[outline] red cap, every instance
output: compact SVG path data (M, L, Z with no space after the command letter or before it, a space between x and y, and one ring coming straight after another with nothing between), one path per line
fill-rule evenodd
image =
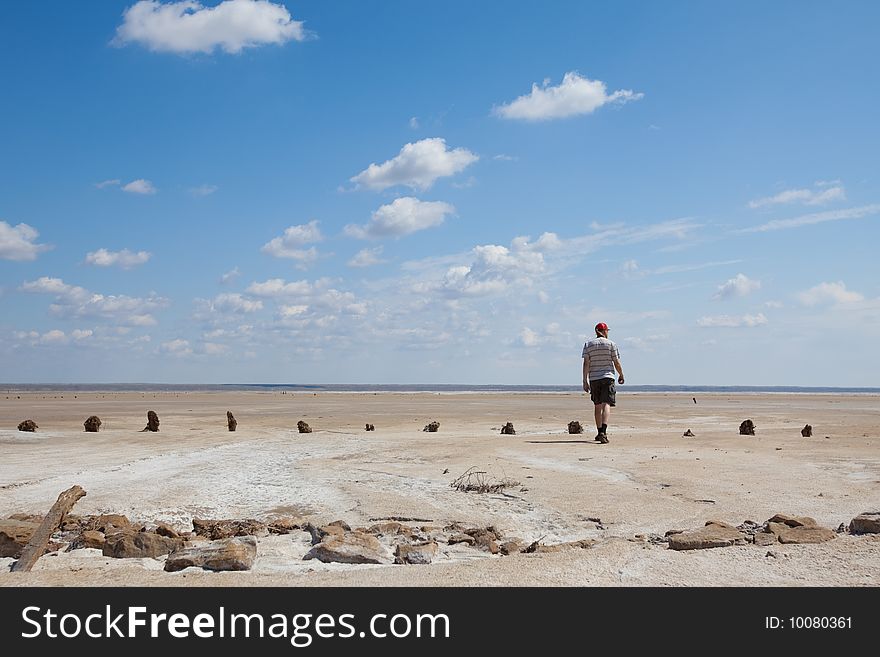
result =
M602 322L600 322L595 326L595 330L598 331L607 331L609 327L606 323Z

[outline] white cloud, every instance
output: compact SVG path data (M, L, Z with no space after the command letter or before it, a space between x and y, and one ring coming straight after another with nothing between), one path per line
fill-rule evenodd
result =
M381 258L383 247L379 246L374 248L366 248L359 251L346 263L350 267L361 268L386 263L387 261Z
M303 41L306 37L302 22L293 20L285 6L264 0L226 0L212 7L206 7L194 0L185 0L166 4L153 0L142 0L125 10L122 24L118 27L113 43L120 46L135 42L157 52L186 53L210 53L219 48L228 53L239 53L242 49L269 44L282 44L290 40Z
M94 252L86 254L85 263L103 267L118 266L124 269L130 269L136 266L146 263L152 255L146 251L132 252L126 249L116 252L109 251L102 248Z
M735 277L718 286L717 292L712 297L716 299L722 299L735 296L742 297L747 295L756 290L760 289L761 285L760 281L751 279L739 272Z
M438 201L421 201L412 197L402 197L394 200L391 204L383 205L373 213L370 221L364 226L350 224L345 227L345 234L360 239L375 239L387 237L399 237L442 224L446 216L455 213L455 208L450 204Z
M87 339L93 335L93 331L90 329L84 330L76 329L71 332L71 338L77 341Z
M370 164L368 168L350 179L359 187L380 191L393 186L400 185L423 191L429 189L439 177L452 176L478 160L478 156L463 147L448 151L444 138L429 138L413 143L407 143L396 157L381 164Z
M493 160L504 161L517 161L520 159L517 157L504 154L498 154L493 156Z
M193 353L188 340L182 339L174 339L174 340L163 342L158 349L159 352L179 357L187 356Z
M771 205L797 203L805 205L823 205L836 200L846 200L845 192L843 186L834 186L823 190L796 189L786 190L773 196L754 200L749 202L749 207L755 209Z
M799 227L807 225L812 225L826 222L860 218L880 214L880 204L873 204L841 210L833 210L810 214L783 220L776 220L754 227L743 229L737 232L743 233L754 232L762 232Z
M247 292L256 296L279 298L280 297L305 296L311 293L312 287L308 281L304 280L287 283L282 279L270 279L260 283L254 282L247 288Z
M518 336L520 342L523 346L530 347L538 346L540 342L538 333L525 326Z
M36 259L38 254L51 248L49 245L34 243L39 235L37 230L28 225L23 223L13 226L4 221L0 221L0 259L19 261L30 261Z
M707 328L722 327L732 328L743 327L755 327L766 324L768 320L761 312L756 315L730 316L729 315L705 316L696 321L698 326Z
M221 293L211 300L198 299L197 302L198 311L203 313L236 314L257 312L263 308L263 303L259 300L248 299L239 293Z
M830 283L824 282L798 294L798 299L804 304L810 306L816 305L822 303L846 303L862 301L864 298L862 294L854 291L847 290L845 284L841 281Z
M302 315L308 311L309 307L308 305L281 305L279 308L279 316L283 318L288 318Z
M49 306L50 312L56 316L77 318L82 317L97 317L131 326L143 326L152 325L156 323L151 311L163 308L169 303L166 299L153 295L146 298L139 298L122 295L105 295L91 292L83 287L67 285L61 278L42 277L36 280L23 283L20 289L25 292L51 294L55 296L55 302Z
M558 86L549 86L549 79L545 79L540 87L533 83L531 93L519 97L512 102L493 108L492 113L502 118L535 121L555 119L591 113L602 106L611 103L621 104L642 98L644 94L626 90L619 90L607 95L605 82L585 78L574 72L567 72Z
M314 220L306 224L292 226L287 228L282 236L272 239L261 248L262 252L277 258L283 258L297 260L300 266L304 266L316 260L318 256L317 250L313 247L307 249L299 248L306 244L321 241L323 238L318 227L318 221Z
M626 346L641 351L651 352L659 345L669 342L670 338L669 334L651 334L643 337L635 336L622 338L621 343Z
M785 307L783 303L775 300L765 301L764 306L766 307L776 309Z
M157 191L155 187L151 181L143 179L137 179L128 183L122 187L122 191L144 195L151 195L156 193Z
M237 279L241 275L237 266L231 270L221 275L219 282L224 285L228 284L232 282Z
M219 355L225 353L229 350L229 346L222 344L209 342L205 342L203 345L203 350L205 354L210 355Z
M121 184L121 180L117 179L112 179L108 180L105 180L99 183L95 183L95 188L102 189L109 186L118 186Z
M32 331L25 332L23 331L15 332L14 335L17 339L27 342L32 346L41 345L67 345L72 341L76 344L80 344L93 335L93 330L85 330L75 329L68 335L63 331L58 329L54 329L43 333Z
M417 117L414 116L409 119L409 127L412 129L418 129L420 126L419 121Z
M197 187L191 188L189 190L190 194L197 197L202 197L210 195L217 191L220 188L216 185L204 184Z

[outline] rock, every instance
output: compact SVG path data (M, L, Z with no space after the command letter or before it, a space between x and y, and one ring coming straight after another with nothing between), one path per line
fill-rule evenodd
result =
M98 432L102 423L102 422L98 416L93 415L88 417L83 423L85 432Z
M67 551L72 551L77 549L88 548L102 550L105 542L105 535L99 531L91 530L86 530L73 539L68 546Z
M21 422L17 427L19 431L26 432L35 432L38 426L32 419L28 419Z
M477 540L473 537L466 534L461 533L457 533L450 536L448 540L448 544L452 545L460 543L465 543L471 546L475 546Z
M836 534L833 530L817 526L806 526L790 527L783 525L784 529L776 534L780 543L789 544L821 543L835 538Z
M148 421L146 427L140 431L145 433L146 431L155 432L159 432L159 420L158 416L155 411L150 410L147 414Z
M236 431L237 422L233 415L231 411L227 411L227 417L228 431L232 432Z
M237 571L250 570L256 557L257 545L256 539L252 536L242 536L212 541L206 544L179 549L170 554L165 563L164 570L168 572L175 572L190 567L200 567L207 570L216 571Z
M278 518L273 520L269 523L267 528L270 534L288 534L294 532L292 531L303 529L306 523L305 519L289 517L291 518Z
M169 553L183 546L184 542L182 539L174 539L147 532L136 532L130 529L126 529L106 535L102 550L104 556L116 558L142 558L146 557L155 558Z
M212 520L193 518L193 531L197 535L216 540L239 536L256 535L265 536L268 532L266 524L260 521L253 519L238 520L234 519Z
M440 424L438 421L432 421L423 428L423 432L436 432L439 430Z
M129 519L124 515L118 514L103 514L96 516L85 516L79 519L79 527L84 531L94 530L106 534L118 530L125 529L129 529L131 526Z
M301 528L303 529L311 534L311 544L315 545L322 542L327 537L333 537L340 538L344 535L346 531L344 528L337 525L328 525L317 527L311 523L307 523Z
M436 556L439 550L438 545L435 541L428 541L428 542L410 545L401 544L396 547L394 562L398 564L430 564Z
M181 538L180 534L172 527L168 524L163 522L157 522L155 531L158 535L163 536L174 539Z
M755 435L755 426L752 420L748 419L743 421L740 425L739 430L739 435Z
M690 428L683 433L684 438L685 437L695 437L695 435L691 430Z
M731 525L710 520L705 526L697 530L668 536L668 545L670 549L679 550L705 549L710 548L731 546L739 542L745 542L747 536Z
M375 429L374 425L369 423L366 423L365 426L365 430L369 432L370 431L374 431Z
M411 528L395 521L389 521L371 525L366 531L371 534L378 536L410 535L413 533Z
M38 522L30 522L22 520L8 519L0 520L0 557L11 557L17 559L21 556L21 551L28 543L31 537L42 521L42 517Z
M850 521L849 530L852 534L880 533L880 511L867 511L861 513Z
M508 555L516 553L521 552L525 546L523 541L519 539L514 539L505 542L499 546L500 553L503 555Z
M817 526L817 522L812 517L798 517L788 516L784 514L775 514L774 516L767 520L767 523L780 523L790 527L812 527Z
M515 435L516 432L512 423L508 421L501 429L500 433L503 435Z
M328 536L321 542L314 546L302 559L307 560L316 559L324 563L333 562L355 564L388 564L393 562L393 558L385 547L380 543L376 537L369 534L358 532L346 532L341 536Z
M778 537L776 534L768 532L759 532L754 534L754 544L760 546L767 546L778 543Z
M349 524L342 520L338 520L328 523L328 526L335 527L340 527L346 531L351 531L351 528Z
M585 431L579 421L573 420L568 423L568 434L581 434Z
M535 541L527 547L522 550L523 553L551 553L560 552L572 549L585 549L590 548L597 542L590 539L582 539L582 540L567 542L559 544L545 545Z
M812 435L812 427L810 424L806 424L802 430L801 429L801 433L802 437L811 437Z
M311 428L305 421L301 420L297 422L297 426L299 433L313 433Z

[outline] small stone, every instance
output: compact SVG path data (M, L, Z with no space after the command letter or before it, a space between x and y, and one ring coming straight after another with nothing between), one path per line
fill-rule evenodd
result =
M84 422L84 428L85 432L98 432L102 423L102 422L98 416L93 415L87 418Z
M148 421L146 427L140 431L143 432L159 432L159 424L160 424L158 416L155 411L150 410L147 414Z
M500 433L503 435L515 435L516 432L512 423L508 422L501 428Z
M38 426L33 420L27 419L18 424L18 431L25 432L35 432Z
M334 562L356 564L388 564L393 562L393 558L384 546L380 543L376 537L369 534L358 532L345 532L341 537L327 537L321 542L316 545L302 558L305 560L316 559L323 562Z
M188 567L200 567L207 570L218 571L236 571L251 570L256 556L256 539L252 536L243 536L212 541L206 544L194 547L182 548L170 554L165 563L164 570L170 572L175 572Z
M125 529L107 535L102 548L103 555L116 558L142 558L146 557L155 558L169 553L183 546L183 539L173 539L146 532L136 532L130 529Z
M438 421L432 421L423 428L423 432L436 432L439 430L440 424Z
M861 513L851 520L849 527L850 534L875 534L880 533L880 511L867 511Z
M228 431L232 432L236 431L237 425L237 421L234 417L231 411L227 411L227 419Z
M579 421L573 420L568 423L568 434L580 434L584 433L584 429Z
M297 422L297 428L300 433L312 433L312 428L305 421L301 420Z
M810 424L806 424L801 431L802 438L803 437L811 437L812 435L812 427Z
M435 541L428 541L428 542L410 545L401 544L396 547L395 554L395 563L400 564L430 564L436 556L439 550L438 545Z
M690 430L692 429L687 429L683 434L684 437L693 437L696 435Z
M372 431L376 430L375 429L374 425L369 423L366 423L365 426L365 430L369 432Z

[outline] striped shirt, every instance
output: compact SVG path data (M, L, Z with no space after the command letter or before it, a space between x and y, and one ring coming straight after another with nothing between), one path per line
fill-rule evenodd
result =
M598 337L588 341L584 346L582 354L583 359L589 357L589 380L591 381L606 378L615 378L615 371L613 359L620 359L618 348L613 341L603 337Z

